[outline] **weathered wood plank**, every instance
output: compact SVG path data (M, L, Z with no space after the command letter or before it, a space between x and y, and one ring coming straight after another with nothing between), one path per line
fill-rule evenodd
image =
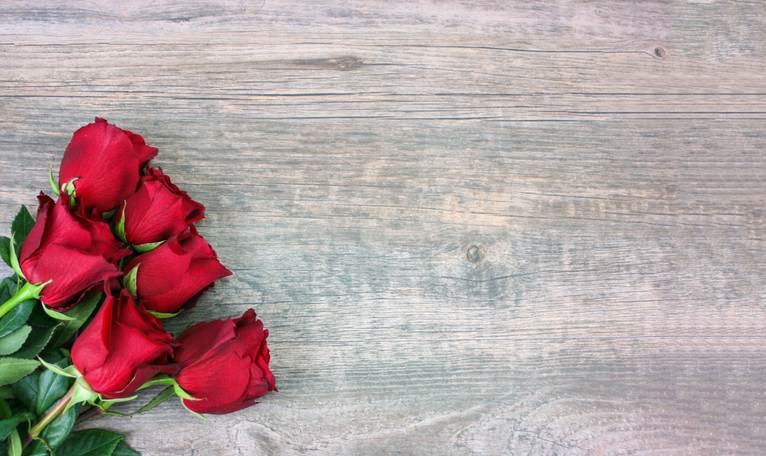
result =
M98 114L144 135L161 149L158 163L209 210L201 229L237 275L222 282L192 311L172 324L176 330L191 321L234 314L253 305L272 331L273 364L281 390L245 412L199 422L172 404L131 420L103 418L97 424L128 432L130 443L147 455L322 454L761 454L766 452L766 307L766 208L766 7L760 2L396 2L122 2L118 8L105 2L8 2L0 6L0 231L7 232L12 211L47 186L47 165L58 161L72 131Z

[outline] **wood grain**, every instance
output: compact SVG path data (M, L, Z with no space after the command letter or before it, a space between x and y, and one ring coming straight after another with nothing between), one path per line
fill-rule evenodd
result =
M133 419L103 418L93 424L127 432L130 443L146 455L406 455L757 455L766 454L766 207L766 7L761 1L475 1L172 1L100 2L75 1L0 3L0 231L7 232L13 211L47 186L47 166L58 161L73 130L97 114L143 135L161 150L157 163L209 210L201 230L237 275L218 284L195 309L171 324L176 331L192 321L235 314L252 305L270 329L273 365L281 389L250 410L200 422L172 403Z

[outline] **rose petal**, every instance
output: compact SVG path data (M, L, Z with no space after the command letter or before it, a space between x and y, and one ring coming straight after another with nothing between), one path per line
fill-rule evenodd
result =
M180 347L176 349L174 357L175 361L181 364L186 364L201 359L207 354L216 351L221 345L230 341L236 338L235 323L230 320L215 320L213 321L199 323L188 328L178 337L177 342Z
M121 275L120 271L112 264L107 262L99 255L92 255L79 250L58 245L50 245L24 261L21 265L22 270L29 281L33 283L42 283L52 281L43 290L41 294L41 301L51 308L63 307L69 299L109 279Z

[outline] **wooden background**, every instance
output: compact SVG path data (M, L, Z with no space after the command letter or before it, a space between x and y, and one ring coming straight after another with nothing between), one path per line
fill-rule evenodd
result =
M222 282L193 310L172 325L237 314L252 305L271 330L270 343L280 390L249 410L200 422L172 402L134 419L102 418L92 423L126 432L130 443L146 455L633 455L766 455L766 5L761 1L382 1L58 1L0 2L0 231L5 233L19 203L34 205L36 191L47 188L47 165L58 162L73 130L98 115L143 135L161 150L156 163L209 209L201 230L237 275Z

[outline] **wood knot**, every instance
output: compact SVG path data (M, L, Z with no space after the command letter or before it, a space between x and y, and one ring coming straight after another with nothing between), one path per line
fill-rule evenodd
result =
M481 261L484 256L482 250L478 245L472 245L467 248L466 253L466 259L470 262L475 264Z
M657 46L659 47L655 47L654 51L654 55L659 58L665 58L667 54L667 52L663 47Z
M328 64L333 67L341 71L347 71L356 69L364 65L364 63L361 58L353 56L343 56L341 57L328 59Z

